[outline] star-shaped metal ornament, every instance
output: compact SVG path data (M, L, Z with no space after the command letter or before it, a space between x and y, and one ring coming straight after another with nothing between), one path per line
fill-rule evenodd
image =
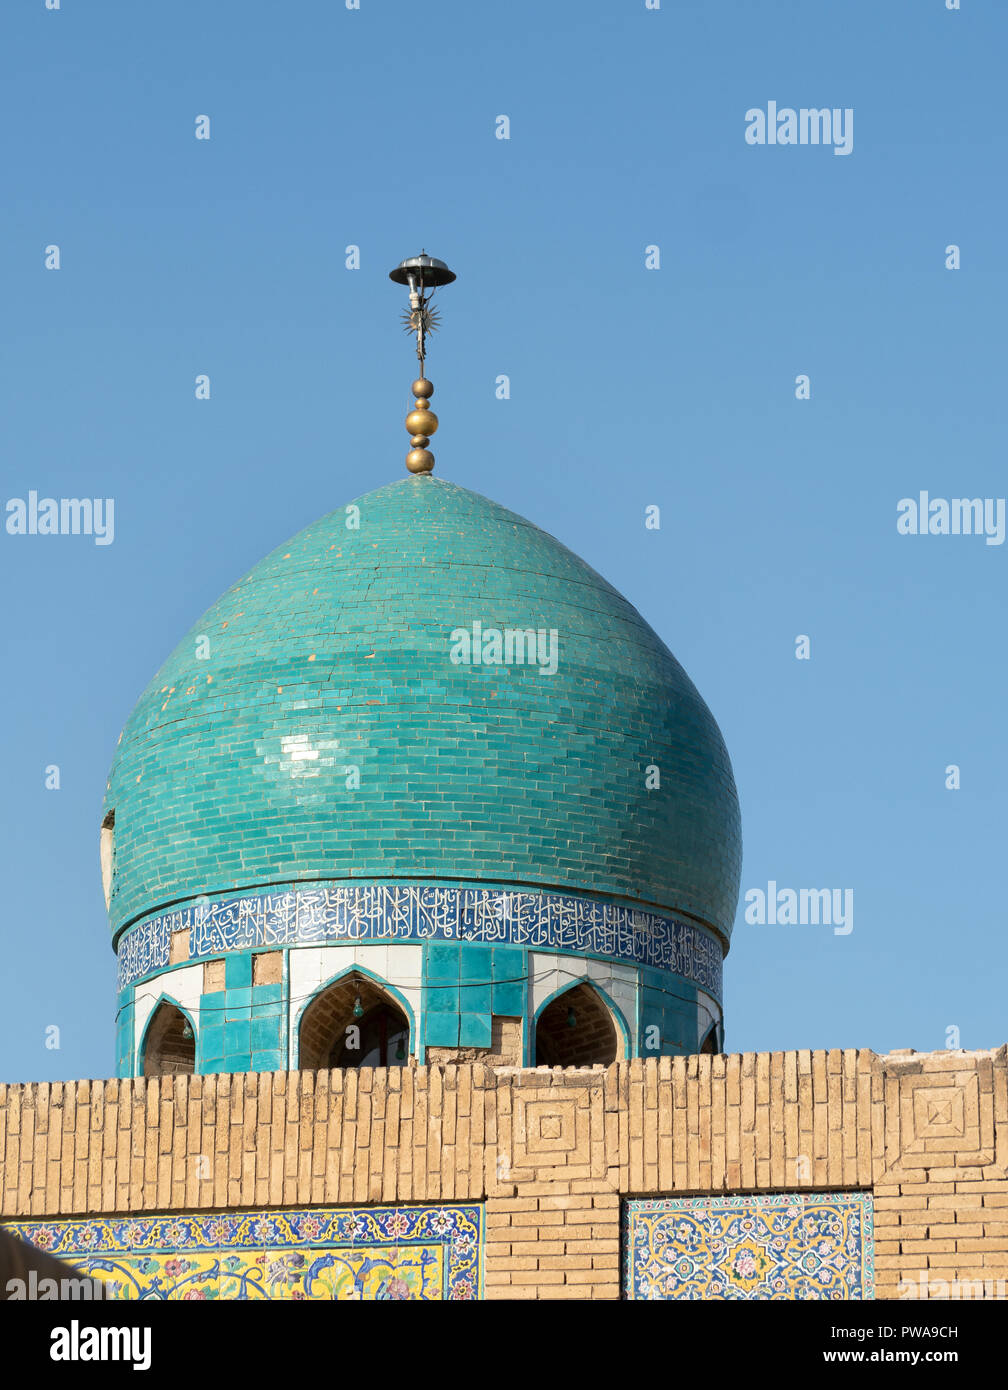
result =
M404 331L415 333L421 330L424 336L437 330L440 324L439 308L426 302L422 307L415 310L403 310L402 317Z

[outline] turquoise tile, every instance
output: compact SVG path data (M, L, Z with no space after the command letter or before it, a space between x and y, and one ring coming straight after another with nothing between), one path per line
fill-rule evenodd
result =
M256 1018L251 1021L250 1042L252 1050L264 1050L277 1047L280 1035L280 1018L277 1014L270 1018Z
M470 944L462 944L460 951L460 962L459 979L465 981L473 981L490 980L492 972L492 950L488 947Z
M495 981L511 981L523 979L526 971L524 953L520 948L494 946L493 951L493 977Z
M250 1044L251 1023L247 1020L232 1020L225 1023L224 1030L225 1055L240 1051L248 1051Z
M494 984L492 994L492 1012L497 1015L514 1016L523 1015L525 1008L525 986L521 984Z
M463 984L460 988L459 993L460 1011L472 1013L485 1013L489 1015L491 1008L491 984Z
M454 943L433 942L425 945L424 961L427 979L434 981L457 981L459 977L459 946Z
M427 1014L459 1013L459 991L457 986L453 988L428 987L425 992L425 1006Z
M226 1000L225 991L216 991L201 995L200 1001L200 1019L211 1021L216 1017L223 1023Z
M225 957L225 986L229 990L245 987L251 987L253 969L252 952L230 952Z
M464 1013L460 1015L459 1046L490 1047L492 1038L491 1020L489 1014Z
M428 1013L425 1020L425 1039L427 1046L459 1046L459 1017L457 1013L434 1014Z

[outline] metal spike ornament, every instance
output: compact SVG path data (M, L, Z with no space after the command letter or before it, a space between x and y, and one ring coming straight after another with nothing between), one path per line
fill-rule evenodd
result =
M439 327L439 311L431 302L431 292L441 286L452 283L456 277L443 261L427 256L423 250L419 256L405 260L390 273L390 280L409 288L409 309L403 312L405 331L415 333L420 372L411 389L414 398L414 409L406 416L405 425L411 437L411 448L406 457L406 465L409 471L416 474L430 473L434 466L434 456L427 447L438 426L438 417L429 409L429 401L435 389L425 374L426 338Z

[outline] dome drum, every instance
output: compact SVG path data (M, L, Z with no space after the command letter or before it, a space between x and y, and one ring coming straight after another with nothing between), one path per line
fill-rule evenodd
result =
M244 1071L320 1065L337 1052L347 1064L342 1028L323 1047L315 1033L305 1042L302 1019L348 974L368 978L366 993L399 1011L408 1038L399 1061L471 1054L513 1065L535 1065L543 1050L540 1031L543 1008L557 997L578 989L594 997L594 1013L609 1015L614 1054L592 1056L601 1063L622 1056L697 1051L713 1025L720 1025L720 943L700 928L576 897L409 885L349 887L332 884L313 890L194 905L141 924L120 941L120 1075L140 1074L151 1069L144 1049L152 1007L171 1007L193 1020L195 1071ZM593 1055L590 1019L580 1004L563 1051L552 1042L544 1055Z

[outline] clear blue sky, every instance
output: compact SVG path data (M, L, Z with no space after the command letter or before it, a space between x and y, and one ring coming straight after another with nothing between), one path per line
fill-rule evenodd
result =
M401 475L411 352L387 270L423 245L458 271L428 363L436 386L438 474L497 499L555 534L628 596L677 654L717 717L733 758L743 811L744 886L853 888L854 929L746 925L741 907L725 975L728 1050L845 1046L941 1048L952 1025L968 1049L1005 1042L1005 591L1008 551L975 537L903 537L895 529L902 496L1004 496L1005 138L1002 97L1008 9L1000 0L886 0L834 4L701 0L516 0L508 3L300 0L137 5L134 0L20 0L0 13L0 304L0 501L28 494L115 497L116 540L0 536L3 613L3 927L0 1077L7 1080L109 1075L113 1071L114 969L96 856L101 800L117 737L139 693L195 618L265 553L326 511ZM745 144L745 112L777 106L854 108L854 152ZM194 400L196 374L211 375L211 401ZM810 635L812 660L795 661L795 635ZM946 244L961 245L962 270L945 270ZM644 531L647 505L661 506L661 530ZM795 400L796 374L810 375L811 400ZM48 244L60 245L62 269L43 269ZM961 790L944 789L948 763L961 766ZM511 376L511 400L494 398L497 374ZM360 246L361 270L344 269L347 244ZM210 142L193 138L199 114L211 117ZM48 764L60 766L61 790L43 788ZM510 116L511 140L494 139L497 115ZM661 270L644 269L649 244L661 246ZM46 1026L60 1027L60 1050L45 1049Z

